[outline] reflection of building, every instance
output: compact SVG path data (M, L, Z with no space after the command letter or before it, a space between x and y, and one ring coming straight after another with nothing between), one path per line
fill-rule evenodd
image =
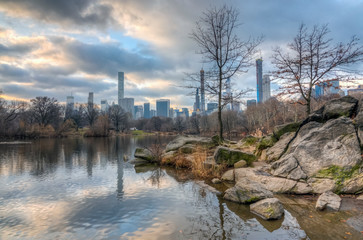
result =
M120 104L121 108L126 112L132 113L131 114L134 118L134 98L123 98L122 100L121 98Z
M107 112L108 108L108 103L106 99L102 99L104 100L101 100L101 111L103 112Z
M150 103L144 103L144 117L145 119L149 119L150 117Z
M247 100L247 107L252 106L256 106L256 100L254 99L250 100Z
M200 110L204 116L205 113L205 88L204 84L205 86L204 80L205 82L204 77L204 71L205 70L201 69L200 73L201 83L201 87L200 89L201 93L201 97Z
M157 116L162 117L169 117L170 104L170 100L168 99L160 99L156 101L156 108Z
M72 96L67 96L66 109L68 111L69 111L73 112L74 108L74 97Z
M121 101L124 97L124 72L118 72L118 105L121 105Z
M348 90L348 95L353 96L355 96L359 98L363 95L363 85L359 85L357 89L352 89Z

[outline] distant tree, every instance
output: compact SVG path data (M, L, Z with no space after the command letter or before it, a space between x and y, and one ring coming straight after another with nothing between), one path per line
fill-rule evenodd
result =
M84 110L84 106L80 104L79 109L77 109L73 110L70 117L73 121L75 125L75 126L77 133L79 128L84 126L85 122Z
M174 121L174 128L178 133L182 133L186 128L186 122L184 118L180 116L179 116L175 118Z
M114 106L109 107L108 112L108 116L115 128L118 133L120 130L121 123L127 121L128 116L121 106L117 105L112 105Z
M151 127L152 125L152 130L156 131L160 131L161 130L162 122L160 118L161 117L153 117L150 119Z
M205 82L207 91L218 99L218 111L219 137L223 140L223 124L222 119L223 97L222 92L226 85L226 80L237 74L246 72L246 69L252 65L252 60L261 39L253 40L241 41L236 34L236 30L240 25L238 18L239 13L232 7L224 6L220 8L213 8L206 11L196 24L195 29L191 32L191 37L198 45L200 49L198 53L202 55L205 62L211 65L211 69L208 72L208 77ZM235 98L242 95L246 92L242 91L234 95Z
M297 101L301 104L306 105L306 114L310 114L311 110L311 104L313 96L313 87L324 83L328 85L331 80L349 81L350 74L346 67L350 66L355 63L363 60L363 49L362 45L358 45L359 38L353 36L349 42L343 43L332 44L332 39L328 38L329 29L327 25L319 26L314 26L310 32L305 25L301 24L297 34L292 42L287 45L287 49L278 47L274 49L273 62L276 69L272 72L274 77L281 85L283 90L282 94L292 95L297 94L302 101Z
M31 105L30 112L34 122L42 126L46 126L51 123L56 124L59 120L61 116L61 107L55 98L51 98L44 96L46 97L36 97L35 99L31 99Z
M82 107L84 116L89 125L92 127L96 121L99 115L99 111L98 111L97 107L92 104L86 104Z
M200 125L201 116L200 115L196 115L189 118L190 129L191 128L196 134L200 134L201 130L200 132L200 127L201 123Z

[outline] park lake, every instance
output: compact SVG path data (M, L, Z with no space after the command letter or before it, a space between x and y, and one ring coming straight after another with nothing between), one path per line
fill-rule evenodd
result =
M251 213L248 205L242 205L223 200L219 193L227 188L223 184L216 185L196 179L190 178L187 170L178 170L156 166L135 167L130 162L136 147L147 147L156 141L169 142L174 137L141 136L143 137L120 136L105 138L43 139L13 144L0 144L0 239L331 239L336 238L361 239L362 235L351 226L358 223L353 218L362 215L363 203L350 198L344 198L340 213L318 212L314 209L315 196L297 196L285 195L277 196L284 205L285 214L282 219L274 221L266 221Z

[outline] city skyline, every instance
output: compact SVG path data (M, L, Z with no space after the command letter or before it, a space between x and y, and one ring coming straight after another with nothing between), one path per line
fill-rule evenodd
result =
M362 39L361 24L363 17L358 10L363 8L363 1L330 1L326 0L317 2L253 1L187 1L181 3L177 1L164 2L160 1L83 1L79 5L74 1L51 2L47 4L34 1L2 1L0 8L0 53L0 88L4 91L6 99L23 99L28 100L37 96L48 96L57 98L60 102L66 102L66 96L74 93L75 101L86 101L88 92L94 92L94 102L98 103L103 99L107 99L109 103L118 102L118 70L125 73L125 82L124 91L129 93L126 97L134 97L136 106L148 102L154 103L157 99L164 98L173 99L171 107L192 108L195 99L185 97L189 90L177 87L183 82L185 72L198 73L203 65L201 57L196 54L198 47L188 36L200 14L210 6L218 6L224 3L234 6L240 11L240 21L244 24L237 30L242 39L264 35L264 41L260 47L260 52L256 58L263 57L265 73L271 71L271 53L273 47L282 46L292 41L301 22L305 23L309 26L328 23L334 42L346 41L355 34ZM250 67L248 73L233 77L232 81L237 88L256 88L254 67ZM278 87L271 84L271 91ZM247 99L256 98L255 94Z

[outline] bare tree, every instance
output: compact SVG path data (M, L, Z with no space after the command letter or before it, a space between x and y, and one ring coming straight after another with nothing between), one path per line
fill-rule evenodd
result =
M44 96L46 97L36 97L35 99L31 99L31 110L30 108L31 115L35 122L42 126L46 126L51 123L56 123L60 118L61 112L61 108L56 99L55 98L51 98Z
M232 7L228 7L225 5L220 8L213 8L206 11L196 24L195 29L191 32L191 37L199 46L200 50L198 53L202 55L205 62L211 65L211 68L206 79L206 90L218 98L218 109L219 137L223 140L223 128L222 117L223 99L222 92L228 78L230 78L236 74L246 72L246 69L252 65L253 56L256 52L257 47L262 39L241 41L236 34L236 29L241 25L238 21L238 11Z
M122 122L124 122L128 121L128 117L126 113L121 106L117 105L112 105L108 110L108 114L109 118L113 124L116 130L116 132L118 132L120 131Z
M99 113L98 109L92 104L86 104L86 106L83 106L82 109L83 109L85 118L90 126L92 127L96 121L98 117Z
M354 35L348 43L342 43L332 44L332 39L328 38L329 30L327 25L319 26L314 26L309 32L305 25L301 24L293 42L288 45L287 49L283 49L278 47L274 49L273 62L276 69L273 73L274 78L277 79L282 86L282 94L287 94L289 95L298 94L303 101L297 101L301 104L306 105L306 114L310 114L311 110L311 101L313 97L312 91L314 86L323 84L330 85L332 80L349 81L350 72L346 67L363 60L363 47L358 44L359 39Z

